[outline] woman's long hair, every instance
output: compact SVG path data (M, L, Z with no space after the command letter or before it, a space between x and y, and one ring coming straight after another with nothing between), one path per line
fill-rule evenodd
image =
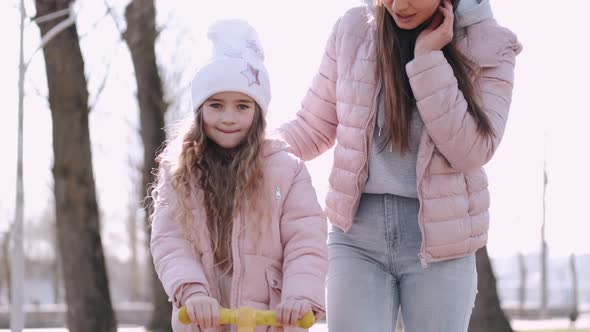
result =
M417 37L430 21L413 30L405 30L398 27L390 13L380 0L374 0L376 29L375 34L375 39L377 59L377 77L381 79L383 86L382 92L387 129L382 148L390 145L403 152L409 148L410 123L412 116L412 110L415 105L415 98L411 89L405 67L414 57L414 48ZM444 55L451 66L457 79L459 88L462 92L468 105L468 111L474 118L478 126L478 130L481 135L493 136L494 132L488 117L484 112L480 103L480 95L474 82L479 70L476 64L474 63L458 49L453 41L442 49ZM460 0L452 0L453 8L456 8Z
M203 114L202 107L196 110L194 118L187 130L174 141L169 144L159 156L160 166L157 183L151 186L156 189L160 186L166 177L163 173L168 168L170 184L177 196L174 209L175 218L181 225L186 234L190 234L194 228L195 217L189 209L190 201L202 197L206 215L207 236L201 238L209 238L216 265L224 272L231 272L233 263L232 250L232 234L233 218L237 211L246 205L259 213L260 219L265 219L264 211L267 204L264 200L264 185L262 152L266 123L259 106L256 105L252 126L241 144L233 149L222 148L206 135L203 126ZM152 199L156 198L156 190L152 190ZM195 231L202 233L202 228Z

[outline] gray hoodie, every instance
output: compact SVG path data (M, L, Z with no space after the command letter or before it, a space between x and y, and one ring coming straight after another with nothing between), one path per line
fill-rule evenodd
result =
M370 154L368 178L363 192L374 194L391 194L406 197L417 198L416 162L420 138L423 128L423 124L418 111L414 108L410 126L409 151L402 153L388 146L381 150L385 135L385 118L382 100L382 94L380 93L378 101L379 102L376 125ZM464 33L464 28L493 17L489 0L461 0L456 11L456 25L459 29L458 34Z

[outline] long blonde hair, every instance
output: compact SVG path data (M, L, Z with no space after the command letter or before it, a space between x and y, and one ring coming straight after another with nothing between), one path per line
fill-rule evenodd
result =
M266 122L259 106L255 104L255 114L251 128L240 145L232 149L226 149L219 146L207 136L203 128L203 114L202 107L198 108L190 125L183 135L179 135L175 143L171 142L158 157L160 164L158 178L153 188L157 189L165 179L164 173L168 167L170 184L177 195L176 206L173 210L176 219L181 225L186 234L190 235L194 227L195 217L188 208L190 201L202 197L206 215L206 228L208 236L203 237L201 241L208 237L215 262L226 273L232 271L233 261L231 240L234 214L247 204L252 211L257 211L261 219L265 217L264 186L262 146L265 139ZM152 198L155 200L156 190L152 190ZM202 229L196 232L204 233Z
M406 64L414 58L414 46L418 35L430 21L413 30L404 30L399 28L391 15L380 0L374 0L376 25L375 36L377 59L377 76L383 81L383 97L385 116L385 120L387 124L386 138L382 147L391 145L400 151L407 151L409 144L409 139L411 115L415 100L405 68ZM468 105L468 111L477 123L479 135L490 137L495 135L491 122L481 106L481 96L474 81L479 73L479 67L461 52L454 41L443 47L442 51L452 68L459 85ZM460 0L452 0L453 8L456 9Z

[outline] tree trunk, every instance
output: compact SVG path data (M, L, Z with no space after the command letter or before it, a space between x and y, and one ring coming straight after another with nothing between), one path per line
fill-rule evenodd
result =
M539 313L540 318L544 318L547 316L548 304L548 249L546 239L546 211L547 203L546 196L547 192L548 178L546 158L546 143L545 146L544 158L543 177L543 193L542 210L541 241L541 305Z
M123 36L130 50L134 66L137 85L137 93L140 111L141 135L144 146L143 188L147 188L152 181L152 170L158 166L155 162L156 151L165 140L164 123L164 115L168 106L164 100L162 83L157 67L155 51L155 41L157 37L156 24L156 14L153 0L133 0L127 7L125 13L127 28ZM150 264L151 276L151 286L153 291L154 311L148 328L157 331L170 331L171 305L155 272L152 264ZM149 225L149 210L146 206L146 225ZM145 227L148 231L148 243L150 236L150 227ZM146 193L142 190L142 195Z
M23 142L24 120L24 80L26 68L24 62L24 26L25 12L24 1L20 0L19 59L19 78L18 87L19 91L18 102L18 123L17 156L17 173L16 186L15 209L15 218L11 227L11 265L10 269L13 276L11 280L11 300L10 327L13 332L21 332L24 328L25 317L24 312L24 291L25 269L25 258L23 241L24 237L24 192L23 169Z
M98 211L92 165L88 115L89 115L87 85L76 25L73 24L55 36L43 49L45 61L53 129L54 166L53 168L56 209L57 235L62 263L67 309L67 325L71 332L115 332L117 327L114 312L112 307L100 233ZM73 0L35 0L38 17L69 7ZM60 18L38 23L42 37L64 18Z
M524 256L521 252L518 255L519 275L520 281L520 285L518 293L519 305L519 313L521 317L524 317L525 311L526 300L527 284L527 274L526 261Z
M577 275L576 259L575 254L571 254L570 259L570 268L572 280L572 307L569 316L570 321L573 326L578 318L579 314L579 289Z
M2 264L4 267L4 275L2 275L2 280L4 280L4 285L6 286L7 296L6 296L9 303L12 303L11 285L10 256L9 250L11 238L10 240L10 236L11 232L10 229L4 234L4 238L2 242L2 250L3 254L2 259ZM1 284L0 287L1 289Z
M474 309L469 326L469 332L513 332L509 322L501 307L497 291L496 281L486 247L479 250L476 255L478 276L478 292Z

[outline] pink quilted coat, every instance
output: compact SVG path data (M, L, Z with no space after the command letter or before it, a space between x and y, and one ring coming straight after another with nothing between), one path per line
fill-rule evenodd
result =
M230 298L232 308L246 305L261 309L275 308L281 300L294 299L304 299L309 301L318 316L322 316L325 311L324 299L325 293L324 283L327 270L327 222L313 189L308 171L301 160L288 152L285 142L266 140L264 147L264 171L272 217L261 235L257 220L252 211L245 208L237 212L233 221L232 246L234 262ZM194 327L181 325L177 319L178 308L188 285L199 285L207 295L220 299L220 292L215 281L214 259L209 240L201 192L196 192L190 208L194 216L193 231L186 235L174 217L176 194L171 186L168 173L164 173L165 179L158 187L151 236L151 250L156 271L173 305L172 325L175 331L196 331Z
M482 104L497 136L491 138L478 136L476 123L467 110L467 105L451 68L440 50L417 57L406 66L412 89L417 101L417 108L425 125L422 133L417 160L417 189L420 203L419 220L423 240L420 254L423 264L470 255L486 244L489 221L488 209L490 204L487 178L482 166L491 159L499 144L504 132L510 106L513 87L515 58L522 48L513 32L500 26L491 18L466 26L457 37L459 48L482 68L477 82L482 92ZM373 36L374 23L369 7L362 6L350 10L337 21L330 37L319 69L295 119L282 126L280 132L295 154L306 160L312 159L335 145L333 167L329 178L330 188L326 198L326 212L331 223L346 231L351 227L368 174L368 157L375 123L378 93L381 85L376 76L376 57Z

